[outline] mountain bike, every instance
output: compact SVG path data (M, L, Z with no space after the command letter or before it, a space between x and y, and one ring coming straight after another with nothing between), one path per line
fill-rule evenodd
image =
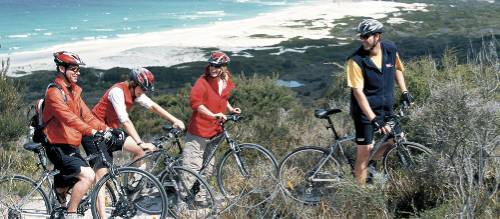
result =
M107 161L105 159L103 152L99 150L99 152L86 158L87 161L101 155L108 166L109 173L99 180L93 190L80 201L77 210L78 214L83 215L90 208L92 212L93 218L99 218L96 205L97 196L97 192L103 189L106 199L105 207L109 217L131 218L137 214L137 206L147 206L152 201L161 207L167 207L165 191L157 180L147 172L134 168L117 168ZM42 168L42 174L36 181L27 176L17 175L7 176L0 179L0 213L5 217L11 219L41 217L45 218L50 217L57 217L63 213L64 209L57 200L54 190L53 176L60 172L57 170L49 170L48 165L45 148L39 143L28 143L23 146L26 150L31 151L37 155L40 162L36 165ZM135 185L122 179L127 178L130 175L140 175L148 181L140 186ZM161 213L160 218L166 218L166 211ZM143 192L146 190L155 192Z
M147 152L144 156L136 160L128 162L123 166L137 166L147 171L158 178L167 192L169 209L171 216L176 217L188 217L190 212L196 213L199 217L202 213L204 218L215 214L216 210L215 198L214 193L204 178L194 171L182 166L182 148L179 140L180 130L167 125L161 127L165 131L166 135L154 137L152 142L158 149L151 152ZM206 191L206 203L202 204L195 202L195 197L202 188ZM185 177L193 179L194 185L187 185ZM177 155L173 150L178 150Z
M341 113L341 109L317 109L314 116L319 119L325 119L328 123L327 129L331 129L335 140L328 148L313 146L308 146L300 147L287 154L279 165L279 179L280 185L287 195L297 201L308 204L313 204L318 203L323 195L327 195L336 189L345 177L344 169L352 170L354 167L354 158L346 153L347 146L355 146L354 140L355 136L351 135L339 137L331 119L330 115ZM417 143L407 141L405 134L401 129L400 122L400 118L404 116L404 110L400 110L399 115L388 117L386 119L387 123L391 128L390 133L386 133L375 145L370 154L369 160L373 159L378 150L385 150L382 160L383 172L389 181L396 181L398 176L408 176L420 172L425 165L423 164L432 153L431 149ZM386 149L385 143L390 138L394 139L392 144ZM349 164L349 168L343 168L344 164Z
M237 122L241 121L244 118L238 114L227 115L227 120L220 121L219 124L223 131L218 135L211 139L204 154L204 160L199 173L203 175L215 155L217 150L224 141L228 144L229 149L223 153L215 169L217 182L219 188L222 194L227 198L232 200L232 205L252 208L267 202L271 197L274 191L274 185L276 185L276 178L278 170L278 164L273 154L261 145L250 143L237 144L235 140L231 138L225 126L228 121Z

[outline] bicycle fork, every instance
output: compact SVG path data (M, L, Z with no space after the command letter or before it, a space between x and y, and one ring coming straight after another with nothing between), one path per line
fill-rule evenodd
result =
M397 151L399 158L403 165L403 167L410 171L412 170L415 165L415 163L412 158L411 156L408 148L400 146L398 146Z
M233 151L233 155L237 163L238 169L241 174L246 178L249 178L249 174L250 175L245 166L245 162L244 161L241 157L240 154L241 150L239 146L237 145L236 145L235 141L231 139L232 140L228 140L228 143L230 147L230 150Z

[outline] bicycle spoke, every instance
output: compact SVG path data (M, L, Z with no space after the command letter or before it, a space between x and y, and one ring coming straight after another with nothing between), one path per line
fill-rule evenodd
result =
M28 217L33 218L43 218L48 216L50 211L50 206L46 194L39 188L35 188L35 183L26 177L20 176L15 176L11 177L7 177L0 179L0 214L12 218Z
M218 178L219 186L224 195L232 199L238 199L237 206L246 207L254 207L267 201L276 188L272 186L277 182L276 176L277 168L273 157L262 150L258 149L262 146L256 146L249 144L240 145L240 150L238 154L230 153L226 153L218 167Z
M406 181L411 182L410 177L416 177L425 170L425 162L427 161L431 154L430 150L423 146L419 144L411 142L404 142L397 146L393 148L386 153L384 157L384 171L389 179L393 182L400 181Z
M340 180L341 174L338 162L333 158L327 156L329 151L323 148L313 147L305 147L296 150L287 155L280 165L280 170L279 174L280 178L280 185L288 195L298 201L306 203L314 203L319 202L322 195L330 193L335 188L335 184Z

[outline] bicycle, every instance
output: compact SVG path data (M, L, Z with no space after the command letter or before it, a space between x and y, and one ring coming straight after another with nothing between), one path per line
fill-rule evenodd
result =
M169 199L168 201L170 214L174 217L184 216L191 211L200 211L206 217L215 214L216 210L215 198L214 193L206 181L196 172L182 166L182 149L179 138L181 131L168 125L166 125L161 128L168 134L153 138L152 142L158 149L151 152L147 152L144 156L136 160L128 162L123 166L140 166L159 179L166 191ZM206 203L202 205L195 202L195 197L201 188L206 191ZM194 180L194 185L190 186L185 182L186 175ZM177 148L179 153L172 155L171 148ZM185 203L187 209L179 207Z
M104 159L109 171L96 185L80 202L77 209L77 213L82 215L90 208L94 219L99 217L96 204L98 191L105 187L104 193L110 203L106 203L106 212L109 212L109 217L115 217L130 218L137 214L137 206L147 204L145 197L153 196L159 194L161 207L166 207L166 194L161 185L156 179L147 172L134 168L117 168L106 160L103 152L99 149L98 153L90 155L86 158L87 161L100 156ZM0 179L0 210L3 215L10 219L24 218L26 216L32 217L36 216L45 218L50 217L56 217L63 213L64 209L60 206L55 194L53 180L50 178L59 173L59 170L48 170L48 165L45 148L39 143L27 143L23 147L27 150L37 154L39 162L37 166L41 167L43 171L39 179L36 181L26 176L18 175L7 176ZM148 183L141 186L132 185L127 181L119 179L124 178L128 178L128 174L140 175L145 179L149 179ZM145 188L152 190L151 186L155 187L156 194L140 194ZM165 211L159 217L166 218ZM44 190L45 185L48 190Z
M218 186L222 194L228 199L234 199L230 205L226 209L234 205L251 208L255 207L264 203L270 199L274 191L270 191L269 187L276 184L276 179L278 168L278 164L273 154L261 145L250 143L237 144L235 140L231 138L225 126L228 121L237 122L241 121L244 118L238 114L226 115L227 120L218 122L223 131L218 135L211 139L211 143L207 145L202 166L199 172L202 176L207 169L211 160L213 159L217 150L223 141L227 143L229 147L222 155L216 167L216 177Z
M307 204L315 204L319 202L322 195L327 195L341 183L344 176L342 164L346 163L350 165L348 169L352 170L354 166L354 159L346 155L345 150L347 144L354 145L355 135L350 135L339 137L330 117L331 115L342 112L341 109L331 109L319 109L315 110L315 117L319 119L325 119L328 123L327 129L331 129L335 141L328 148L313 146L306 146L297 148L286 155L280 164L279 169L279 181L280 186L287 195L297 201ZM389 181L395 181L397 176L405 175L408 176L422 170L418 168L424 167L423 162L433 153L430 149L418 143L407 141L404 133L401 129L399 118L404 117L404 110L400 109L400 115L386 118L391 129L390 133L386 133L375 145L370 154L369 160L371 160L389 138L394 137L394 143L384 153L382 160L383 171Z

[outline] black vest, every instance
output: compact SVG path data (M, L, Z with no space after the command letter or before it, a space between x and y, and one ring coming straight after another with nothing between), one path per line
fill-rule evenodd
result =
M369 51L364 50L362 46L348 58L353 60L361 68L364 80L364 85L363 92L367 98L370 106L376 115L379 116L392 115L392 110L394 103L394 91L396 67L396 60L397 48L394 43L387 41L381 41L382 62L381 69L378 69L369 56ZM366 122L369 121L362 111L357 101L351 91L351 114L353 118Z

